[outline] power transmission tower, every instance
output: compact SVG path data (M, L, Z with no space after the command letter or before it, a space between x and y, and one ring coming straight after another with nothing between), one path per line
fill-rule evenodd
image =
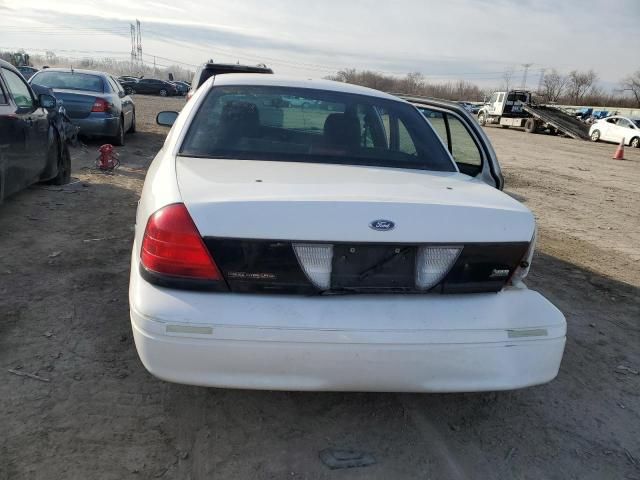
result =
M541 68L540 70L540 74L537 91L539 95L542 90L546 69L545 68Z
M136 59L137 61L136 46L136 28L134 24L130 24L131 42L131 73L133 74L135 69Z
M522 88L525 89L526 87L527 76L529 68L534 64L531 63L525 63L527 64L522 64L523 69L524 68L522 84Z
M136 40L136 50L139 67L142 72L144 66L143 64L142 41L141 25L140 21L136 19L136 33L137 31Z

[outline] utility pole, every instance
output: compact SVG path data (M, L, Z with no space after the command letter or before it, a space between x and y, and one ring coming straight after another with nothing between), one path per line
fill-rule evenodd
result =
M136 51L140 70L142 71L144 67L143 63L142 42L141 24L139 20L136 19L136 29L137 33L136 38Z
M525 89L526 87L527 76L529 68L534 64L531 63L525 63L527 64L522 64L523 69L524 68L522 84L522 88Z
M158 76L157 75L156 61L156 57L154 55L153 59L153 63L154 77Z
M134 24L130 24L131 44L131 74L134 74L135 66L137 58L136 51L136 27Z

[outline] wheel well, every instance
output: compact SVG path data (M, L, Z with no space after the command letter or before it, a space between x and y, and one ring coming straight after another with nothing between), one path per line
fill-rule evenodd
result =
M50 125L49 132L49 141L53 140L57 141L58 147L58 154L60 155L62 152L62 144L60 132L58 130L54 125Z
M58 160L63 153L63 142L60 133L54 125L50 125L48 135L46 154L46 160L44 168L41 174L40 180L47 180L53 176L55 171L57 174ZM49 158L49 146L52 141L57 142L57 155L52 159Z

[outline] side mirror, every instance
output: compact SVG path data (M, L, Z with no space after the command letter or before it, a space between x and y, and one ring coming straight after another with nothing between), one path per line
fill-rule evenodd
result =
M178 116L178 112L172 111L163 111L157 114L156 121L158 125L170 127L174 124Z
M41 94L38 98L40 106L43 108L48 109L54 109L56 106L56 98L51 95L45 94Z

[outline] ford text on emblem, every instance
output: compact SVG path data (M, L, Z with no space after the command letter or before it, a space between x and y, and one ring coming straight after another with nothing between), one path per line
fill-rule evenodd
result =
M382 219L378 219L380 220L375 220L370 223L369 226L371 229L379 231L387 231L391 230L395 227L395 223L391 221Z

